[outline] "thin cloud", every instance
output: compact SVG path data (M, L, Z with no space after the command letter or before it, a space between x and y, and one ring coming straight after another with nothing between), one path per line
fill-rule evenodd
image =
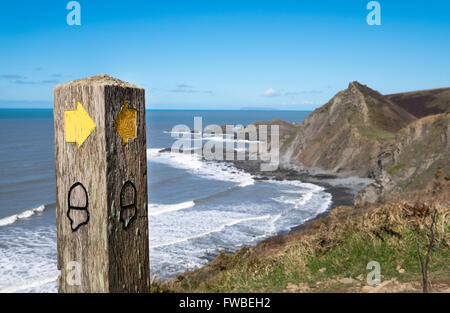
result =
M34 81L32 81L24 80L20 79L16 80L15 79L14 83L22 85L33 85L38 83Z
M60 82L59 80L55 79L51 79L39 81L23 80L22 80L18 79L20 80L15 80L14 83L22 85L29 85L46 84L56 84Z
M20 75L14 74L2 74L4 75L0 75L1 78L10 80L19 79L23 79L27 78Z
M0 74L0 78L8 80L12 83L22 85L26 85L47 84L56 84L60 82L58 78L62 76L60 74L56 74L50 75L48 79L40 80L41 81L35 80L31 80L24 76L16 74L2 74L1 76Z
M176 88L169 90L170 92L177 93L198 93L199 91L194 89L182 88Z
M197 89L190 85L186 84L178 84L180 85L176 85L174 89L169 90L169 92L175 93L179 93L194 94L196 93L211 94L212 96L213 92L209 90L203 90Z
M281 94L278 91L273 88L268 88L268 89L264 91L264 96L269 97L273 97L278 96Z

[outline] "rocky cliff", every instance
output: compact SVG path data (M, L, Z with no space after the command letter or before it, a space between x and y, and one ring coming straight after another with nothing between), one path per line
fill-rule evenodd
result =
M382 170L382 174L377 177L376 181L359 192L355 199L355 205L373 204L400 197L419 198L430 196L435 200L446 202L450 200L450 128L450 113L443 113L436 115L428 116L415 121L398 132L392 152L389 166Z
M282 159L286 162L294 162L309 168L317 168L337 173L342 172L354 175L369 177L376 177L381 175L383 162L387 152L391 150L397 132L417 118L379 93L357 82L351 82L347 89L340 92L326 104L313 112L299 125L294 139L282 146Z
M295 164L310 170L315 169L328 172L372 178L376 181L359 192L355 199L355 205L375 204L401 196L410 198L419 197L426 198L430 196L443 201L450 201L450 148L449 140L450 134L449 126L450 114L450 89L438 89L404 93L385 96L357 82L351 82L347 89L336 94L328 103L314 111L300 124L292 124L277 120L255 123L256 124L280 125L281 164ZM429 115L437 111L441 114Z

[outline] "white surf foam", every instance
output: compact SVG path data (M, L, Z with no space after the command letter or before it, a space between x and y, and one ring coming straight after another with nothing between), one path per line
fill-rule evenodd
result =
M282 217L282 213L280 213L276 215L270 220L271 225L273 228L274 231L275 229L275 223Z
M185 209L191 208L195 206L195 202L193 201L188 201L184 202L175 204L161 204L149 203L148 208L148 215L151 216L155 216L166 213L173 212Z
M237 183L241 187L245 187L254 184L254 180L251 174L245 172L238 169L229 163L202 160L201 156L196 154L178 153L164 152L160 153L160 149L147 149L147 153L148 159L152 162L167 164L173 167L186 170L203 178Z
M39 207L24 211L24 212L0 219L0 226L3 226L10 225L16 222L17 220L24 219L28 218L34 215L34 214L41 213L45 210L45 205L38 206Z
M156 245L150 246L150 248L157 248L161 247L168 246L184 242L199 238L215 233L223 231L225 228L233 226L237 224L238 224L249 221L254 221L259 220L268 219L272 217L271 215L265 215L263 216L251 217L234 220L221 225L213 229L191 236L171 241Z
M228 137L214 136L204 136L203 138L193 139L195 140L199 140L217 142L222 142L227 143L225 142L238 143L244 143L249 144L254 143L258 143L261 141L255 141L244 139L236 139Z
M322 193L319 198L321 198L316 201L316 205L312 208L308 208L309 213L310 212L309 216L301 221L301 224L316 217L318 215L327 211L332 203L332 195L328 193Z
M168 217L158 216L150 218L150 246L152 255L157 256L152 267L152 271L163 271L168 279L186 270L191 270L207 263L210 258L206 257L224 250L232 251L244 245L252 244L281 232L285 232L327 210L331 201L331 195L322 191L322 188L310 185L300 188L301 182L281 183L286 186L265 186L272 195L282 194L287 202L290 196L290 206L280 201L281 205L268 202L249 202L243 199L242 203L222 203L213 210L205 210L199 204L198 209L189 210L188 214L180 214ZM170 232L161 233L158 229L170 229ZM285 193L286 190L295 190L297 194ZM312 188L318 192L311 192ZM262 182L262 186L266 183Z
M193 140L197 141L201 140L202 141L225 142L242 143L250 144L251 143L258 143L261 141L256 140L238 139L240 138L235 139L235 135L233 134L226 134L226 133L221 136L216 134L203 133L197 132L190 132L180 131L182 132L174 131L163 131L163 133L170 134L173 136L176 135L186 135L186 134L190 135L194 137ZM201 135L201 137L199 136L197 135Z
M322 191L326 189L322 187L314 184L309 183L305 183L297 180L284 180L280 181L274 180L270 180L266 181L268 182L281 185L285 185L294 186L310 190L316 192ZM291 191L287 191L291 193L293 192Z
M200 134L200 132L196 132L180 131L163 131L163 133L174 135L176 135L183 134L181 135L188 134Z
M302 207L303 206L309 201L311 200L315 192L307 192L297 201L296 202L294 207L297 209Z
M298 190L283 190L282 193L289 194L299 194L302 196L299 198L293 198L292 196L288 196L282 195L278 197L271 199L279 203L285 204L292 205L294 209L300 209L312 199L314 195L325 190L323 187L308 183L304 183L300 181L275 181L273 180L268 182L284 185L299 187Z
M56 263L56 226L37 227L28 229L13 225L9 228L0 230L0 292L56 292L57 290L55 279L59 274Z
M21 284L5 287L7 288L0 288L0 293L12 293L21 292L28 289L32 289L48 284L52 283L57 281L58 277L59 276L51 276L53 277L42 278L34 280L26 281L19 283Z

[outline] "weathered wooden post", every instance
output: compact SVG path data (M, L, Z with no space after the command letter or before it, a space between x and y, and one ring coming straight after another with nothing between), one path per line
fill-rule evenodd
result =
M74 81L57 86L54 90L55 168L56 175L58 268L61 272L58 283L59 292L149 292L149 264L147 178L145 117L145 90L106 75L98 75L88 78Z

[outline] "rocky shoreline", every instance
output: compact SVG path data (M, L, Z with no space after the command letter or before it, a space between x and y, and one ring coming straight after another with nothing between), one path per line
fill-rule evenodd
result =
M359 191L372 182L372 180L353 176L347 176L323 172L314 173L309 170L300 168L294 165L280 165L278 169L273 171L261 171L261 161L248 160L248 155L246 155L246 160L236 160L236 156L233 161L216 161L219 162L225 162L232 163L236 168L252 175L256 181L275 180L282 181L284 180L299 181L303 183L310 183L324 188L326 192L330 193L332 197L332 202L329 208L324 212L319 214L313 218L292 228L291 233L308 227L314 220L327 216L331 210L339 206L354 206L354 198L358 191ZM159 153L171 153L171 149L167 148L159 151ZM194 154L194 150L190 152ZM183 154L183 151L178 152Z
M326 192L330 193L332 197L332 202L329 208L324 212L317 215L313 218L292 228L290 232L295 232L307 228L313 221L327 216L332 209L341 206L354 206L354 198L357 192L373 181L369 179L362 179L358 177L345 176L328 173L312 173L305 169L296 168L295 166L280 166L277 170L269 172L264 172L260 171L260 161L247 161L231 161L237 168L253 175L255 180L287 180L300 181L303 183L309 183L317 185L324 188ZM339 182L343 181L347 183Z

